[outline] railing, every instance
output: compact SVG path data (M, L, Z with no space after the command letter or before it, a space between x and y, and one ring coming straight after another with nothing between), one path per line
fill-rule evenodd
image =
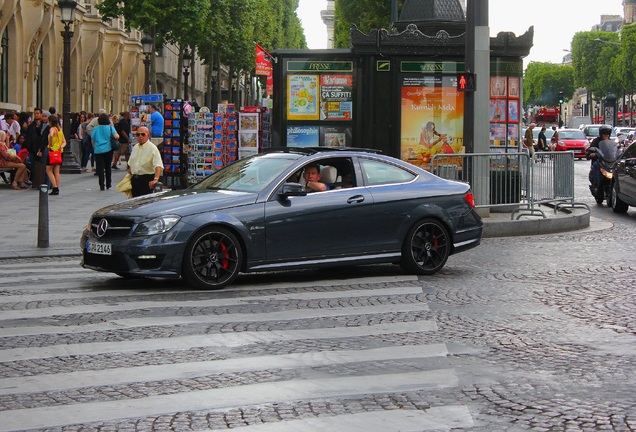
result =
M587 207L587 205L574 202L574 152L536 152L532 158L527 152L502 154L490 153L462 154L437 154L430 160L430 171L443 178L462 181L470 184L474 195L477 208L515 207L511 213L511 218L518 218L524 215L546 217L544 211L537 206L542 205L551 205L555 212L562 207Z

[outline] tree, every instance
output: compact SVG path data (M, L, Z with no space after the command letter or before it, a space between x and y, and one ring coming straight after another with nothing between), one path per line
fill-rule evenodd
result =
M362 32L367 33L376 29L388 29L391 25L391 0L335 0L335 6L334 47L339 48L348 48L350 44L350 29L352 24L355 24ZM398 10L403 6L405 0L398 0Z
M622 89L625 75L622 71L624 63L624 58L620 58L621 48L618 44L618 34L614 32L590 31L576 33L572 41L572 60L574 71L574 82L579 87L585 87L595 95L602 95L612 92L617 92Z
M559 92L563 90L565 101L570 100L575 90L574 83L572 66L549 63L535 62L531 62L526 69L524 75L524 104L527 106L539 105L544 106L558 106Z

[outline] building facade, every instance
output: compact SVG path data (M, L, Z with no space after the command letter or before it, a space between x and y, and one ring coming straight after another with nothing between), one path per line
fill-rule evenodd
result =
M34 107L55 107L61 112L62 102L63 26L56 0L0 0L0 109L11 110L32 111ZM130 96L144 93L144 56L141 43L141 33L134 29L126 31L123 18L103 22L95 6L98 0L78 0L71 44L71 76L70 83L71 111L88 111L95 112L102 108L114 113L129 109ZM158 92L171 97L182 97L182 89L177 89L179 57L177 47L165 46L157 55L155 62ZM190 77L195 79L195 92L190 99L201 101L205 90L205 68L200 61L194 61Z

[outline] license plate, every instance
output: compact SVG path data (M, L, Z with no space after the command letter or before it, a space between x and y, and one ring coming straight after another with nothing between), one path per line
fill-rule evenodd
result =
M111 244L94 242L87 242L86 247L87 252L89 253L103 255L111 255L112 253Z

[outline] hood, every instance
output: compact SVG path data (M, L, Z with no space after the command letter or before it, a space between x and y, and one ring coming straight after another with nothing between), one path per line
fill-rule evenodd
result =
M99 209L94 213L104 216L135 217L150 217L162 214L172 214L182 216L186 216L207 211L211 211L251 204L255 202L258 195L253 193L226 191L206 191L188 189L148 195L128 200Z

